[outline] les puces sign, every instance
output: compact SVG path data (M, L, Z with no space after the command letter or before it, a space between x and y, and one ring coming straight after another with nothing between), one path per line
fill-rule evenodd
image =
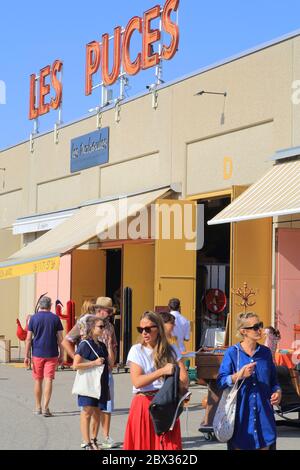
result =
M142 17L136 16L129 21L125 29L119 26L114 29L113 44L113 64L111 68L109 64L110 46L109 34L102 34L102 42L92 41L86 45L85 95L91 95L93 88L93 77L101 70L103 86L112 86L120 76L121 66L127 75L135 75L141 71L158 65L161 60L171 60L178 50L179 38L179 26L172 21L171 15L178 10L180 0L167 0L163 8L158 4L145 12ZM63 61L55 60L53 64L42 67L38 77L35 73L30 76L30 89L29 120L36 119L40 116L48 113L51 109L55 110L59 108L62 102L63 90L62 82L59 75L63 68ZM142 50L133 61L130 55L130 47L132 36L136 31L142 36ZM161 40L161 30L168 34L170 40L168 45L163 44L160 55L153 50L153 44ZM160 18L162 29L152 29L150 22ZM49 98L52 89L54 96ZM45 81L50 79L50 84Z

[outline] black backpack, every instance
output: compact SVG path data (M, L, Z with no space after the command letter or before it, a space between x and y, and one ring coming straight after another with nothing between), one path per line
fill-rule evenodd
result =
M179 377L180 369L176 365L174 374L171 376L167 376L161 389L155 395L149 407L150 414L154 425L155 433L159 436L173 429L176 421L183 411L183 401L191 394L187 393L182 397L179 396Z

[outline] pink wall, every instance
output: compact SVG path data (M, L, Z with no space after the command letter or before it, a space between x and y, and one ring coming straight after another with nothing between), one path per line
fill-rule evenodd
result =
M53 312L55 307L55 302L58 298L62 302L65 307L68 300L70 300L71 284L71 255L66 255L61 258L60 263L60 267L59 271L52 271L41 273L36 274L36 302L40 295L46 292L48 292L47 296L51 297L53 304Z
M276 282L276 313L278 321L277 325L281 333L281 337L280 348L285 348L292 349L292 344L294 340L294 331L293 333L294 324L300 324L300 229L284 229L278 229L277 277Z

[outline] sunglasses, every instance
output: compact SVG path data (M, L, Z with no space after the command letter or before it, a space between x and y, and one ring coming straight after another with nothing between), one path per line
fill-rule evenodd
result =
M252 330L257 331L263 328L264 324L263 326L263 322L258 322L260 323L257 323L250 327L244 327L241 329Z
M104 329L105 326L103 325L96 325L95 327L102 329Z
M158 328L158 327L154 325L152 326L151 326L143 328L141 327L137 327L137 331L140 335L141 334L145 331L145 333L150 334L152 329L157 328Z

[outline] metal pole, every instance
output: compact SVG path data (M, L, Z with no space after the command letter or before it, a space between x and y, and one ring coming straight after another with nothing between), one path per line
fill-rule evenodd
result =
M159 85L161 84L162 80L162 61L161 57L162 51L162 21L160 18L159 25L159 30L161 34L160 35L161 37L158 48L159 59L159 63L156 67L155 75L156 77L156 84Z
M63 121L62 120L62 99L61 101L58 112L58 123L59 127L61 125ZM60 80L62 84L63 82L63 68L61 68L60 76Z
M39 121L37 117L34 121L34 128L33 133L34 135L38 133L39 131ZM38 90L38 86L37 84L39 77L38 75L35 80L35 97L37 97Z

